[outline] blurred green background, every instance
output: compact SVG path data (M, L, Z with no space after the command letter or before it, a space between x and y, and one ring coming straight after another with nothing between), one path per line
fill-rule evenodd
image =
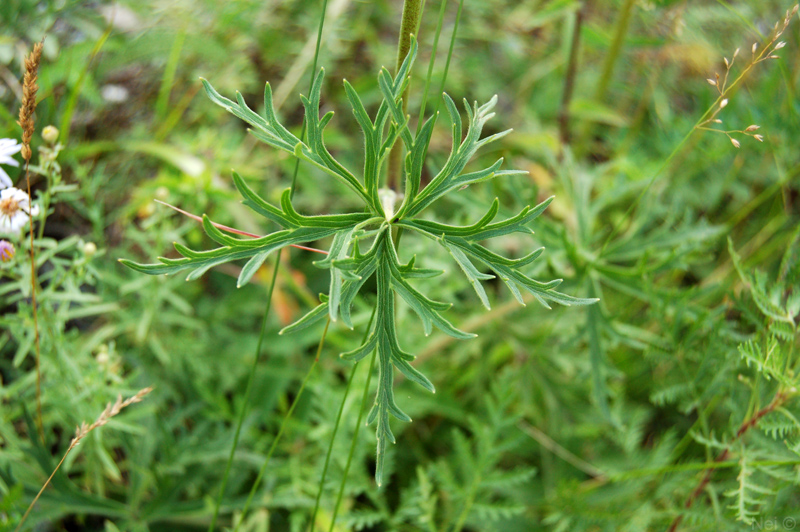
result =
M785 282L769 294L780 301L797 292L798 178L800 171L800 26L796 17L781 37L780 58L756 64L729 96L720 127L740 130L757 123L764 143L738 133L739 149L724 135L691 130L719 95L708 82L740 48L730 80L749 66L753 42L761 47L792 4L785 1L571 0L464 1L444 89L457 101L500 99L485 135L513 127L515 132L478 154L481 163L505 156L506 166L530 173L470 187L446 199L431 215L441 222L476 221L496 196L506 216L555 194L555 202L531 227L537 234L504 236L498 247L518 257L543 244L548 248L535 274L565 278L564 292L602 300L593 308L520 307L500 282L486 285L493 308L487 313L450 259L414 236L403 237L404 258L417 252L427 266L446 270L446 276L420 283L432 298L457 303L447 316L455 324L480 336L457 342L436 332L427 338L405 306L399 309L403 344L438 389L433 396L403 381L395 392L414 423L395 423L388 478L380 490L374 485L374 430L361 430L335 530L610 530L664 530L680 514L684 530L750 530L753 520L800 518L800 404L792 398L739 441L690 510L682 507L721 448L784 385L743 361L736 346L771 329L734 268L726 238L740 254L745 268ZM25 530L190 531L208 528L258 339L272 267L265 265L248 287L236 290L237 265L220 266L197 281L140 275L116 263L123 257L145 262L170 253L175 240L199 249L211 246L198 223L154 202L155 198L255 234L273 229L241 203L230 176L233 168L262 196L276 202L291 180L295 161L248 136L243 123L207 101L198 78L206 78L225 96L237 90L258 110L268 80L285 123L298 135L303 118L298 93L307 93L321 8L319 1L150 1L4 0L0 8L0 138L17 138L23 57L45 36L36 122L60 129L62 175L39 246L41 361L45 443L36 438L33 330L25 243L0 271L0 527L13 528L66 449L76 426L94 420L108 402L152 385L152 394L90 434L70 456L25 522ZM357 300L355 333L336 324L240 530L329 530L368 368L362 363L347 401L316 524L309 523L334 422L351 366L335 355L356 346L372 306ZM313 267L313 253L284 252L251 404L222 506L221 527L231 527L314 355L322 326L290 337L276 331L303 314L327 288L328 272ZM341 80L346 77L373 111L380 97L375 78L381 66L394 67L402 2L330 0L318 63L326 68L322 107L337 112L325 136L331 152L352 168L360 165L364 143L347 104ZM357 199L320 172L301 164L294 204L304 213L350 212ZM415 126L441 4L428 0L419 32L420 50L411 83L410 112ZM434 108L460 3L452 0L445 7L428 108ZM428 154L431 169L442 165L450 147L449 126L440 119ZM578 27L567 131L559 122ZM798 342L796 320L778 339L792 355ZM23 176L18 168L4 167L15 182ZM34 190L42 192L47 180L34 178Z

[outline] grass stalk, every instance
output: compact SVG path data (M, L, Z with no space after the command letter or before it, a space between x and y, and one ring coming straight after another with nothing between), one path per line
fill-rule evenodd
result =
M434 111L434 115L437 115L442 101L442 94L444 91L445 83L448 75L454 48L455 42L458 32L459 24L463 8L464 0L460 0L459 3L457 13L446 59L445 66L440 85L439 92L439 96L437 99L437 103Z
M99 38L92 50L74 86L73 86L63 112L62 119L60 125L61 143L67 147L69 138L72 119L76 109L81 89L85 81L92 63L100 51L111 34L113 27L109 25L105 32Z
M91 425L87 425L84 421L80 427L77 427L76 432L68 448L29 506L16 527L15 532L20 531L23 525L33 508L64 462L69 454L80 442L85 437L96 428L106 424L110 419L120 413L122 409L132 404L140 402L144 397L152 391L152 387L148 387L141 390L131 397L123 401L120 395L114 404L109 403L101 414Z
M730 95L741 83L755 66L769 58L768 54L772 53L772 46L780 34L776 34L763 46L756 56L754 47L753 59L732 82L728 83L727 78L723 87L718 87L719 91L717 99L709 106L692 127L677 144L633 202L614 226L605 241L600 252L601 256L613 238L618 235L622 225L633 213L636 208L652 187L656 181L664 172L673 160L681 151L695 132L699 130L712 119L727 102ZM788 15L784 22L784 31L791 19ZM792 10L792 16L798 11Z
M318 512L331 457L335 439L339 428L345 405L358 365L357 361L351 370L337 416L329 444L316 498L315 505L309 527L309 532L313 531L314 526ZM377 307L376 305L373 310L361 343L366 342L374 320Z
M590 0L586 0L574 13L573 28L569 55L558 118L559 122L559 136L562 144L569 144L571 138L570 125L569 127L570 116L569 109L574 91L574 87L577 70L578 54L580 46L581 33L584 15L589 6Z
M237 422L237 426L218 497L216 502L213 516L209 528L209 532L213 532L217 521L225 488L228 481L236 448L237 448L242 424L250 403L250 393L257 367L266 330L268 317L275 286L280 267L280 252L276 256L267 297L267 301L254 360L249 374L245 392L245 398ZM316 71L319 56L321 39L327 10L327 0L322 0L322 4L311 77L310 85L313 84L313 78ZM279 439L286 421L290 416L308 378L316 365L316 359L304 380L295 401L282 422L281 428L273 444L273 450ZM299 168L299 158L295 165L291 183L290 196L294 196ZM262 474L260 474L254 483L246 504L244 514ZM306 125L304 120L301 133L301 138L305 137ZM319 349L321 349L326 334L323 334ZM268 463L271 451L263 467ZM324 331L327 333L327 323Z
M615 65L619 57L635 3L635 0L626 0L618 17L613 39L603 64L601 76L596 89L594 97L595 101L602 103L605 98Z
M418 136L424 122L426 106L432 79L432 74L438 48L438 44L443 24L444 15L446 11L447 0L441 0L440 9L431 52L431 56L428 67L426 78L425 86L422 98L416 133Z
M356 425L344 471L342 481L340 485L330 524L329 532L333 532L346 485L346 483L358 440L358 435L362 425L362 421L369 396L370 385L377 353L376 349L372 356L368 373L367 381L365 385Z
M268 318L271 308L271 304L280 263L280 253L278 253L275 261L272 278L268 289L266 306L262 320L260 333L252 366L249 373L244 393L244 401L240 410L234 435L234 440L231 447L216 502L211 522L209 526L209 532L214 532L218 518L225 490L226 489L235 453L240 436L242 426L248 410L251 392L261 352L267 326Z
M319 343L317 349L315 358L312 364L304 378L298 391L289 409L284 417L277 433L272 443L262 466L252 486L242 511L241 519L237 523L233 532L238 532L239 528L244 520L254 497L257 489L265 473L267 467L285 430L286 426L302 396L308 381L319 360L326 338L330 323L330 317L328 317Z
M173 42L161 82L156 103L156 114L159 120L163 120L167 115L171 90L174 84L175 75L177 70L186 35L186 31L182 29L176 34Z
M37 81L43 46L43 41L34 45L33 49L24 62L25 70L23 84L23 98L19 113L18 123L22 129L22 144L21 153L25 163L25 177L28 195L30 276L32 309L34 328L36 360L36 394L37 416L36 421L40 439L43 445L45 444L41 398L41 352L36 295L37 289L37 280L35 258L34 237L33 202L31 186L30 161L32 156L31 141L36 128L33 117L37 105L36 98L38 88ZM43 213L46 217L46 206Z

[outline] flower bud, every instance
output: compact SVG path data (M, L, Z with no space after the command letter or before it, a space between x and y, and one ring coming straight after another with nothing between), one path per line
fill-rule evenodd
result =
M59 132L57 128L51 125L47 125L42 131L41 135L44 140L48 143L52 145L58 140Z
M95 243L91 242L86 242L83 246L83 250L84 254L88 257L92 257L97 251L97 247Z

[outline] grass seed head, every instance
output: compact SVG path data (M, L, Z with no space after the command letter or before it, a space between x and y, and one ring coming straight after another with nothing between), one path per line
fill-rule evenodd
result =
M18 123L23 130L21 155L26 162L29 162L32 154L30 147L30 143L35 129L33 118L36 106L36 95L39 88L37 84L39 66L40 66L43 45L41 42L35 44L31 52L24 62L25 70L23 85L23 98L19 113L19 118Z

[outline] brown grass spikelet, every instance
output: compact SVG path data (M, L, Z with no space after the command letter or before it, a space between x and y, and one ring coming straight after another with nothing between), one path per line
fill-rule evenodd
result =
M38 74L42 54L43 42L35 43L32 51L24 61L25 70L23 84L23 95L22 106L20 107L18 123L23 130L21 155L26 162L29 162L32 155L30 144L35 129L34 125L33 116L36 106L36 95L39 88L37 84Z
M55 475L71 451L78 445L80 441L96 428L106 424L112 418L121 412L121 410L130 405L142 401L143 398L152 391L153 387L145 387L129 398L123 401L120 395L114 403L108 403L106 407L96 420L90 424L83 422L76 430L75 435L71 441L69 446L58 464L29 506L20 521L15 528L15 532L19 531L36 503Z
M148 387L141 390L131 397L123 401L121 395L118 395L117 400L113 403L108 403L105 409L93 423L88 425L84 421L76 430L75 435L71 441L70 445L67 452L75 447L86 435L97 427L105 425L110 419L119 414L121 410L130 405L139 402L148 394L152 391L153 387Z

